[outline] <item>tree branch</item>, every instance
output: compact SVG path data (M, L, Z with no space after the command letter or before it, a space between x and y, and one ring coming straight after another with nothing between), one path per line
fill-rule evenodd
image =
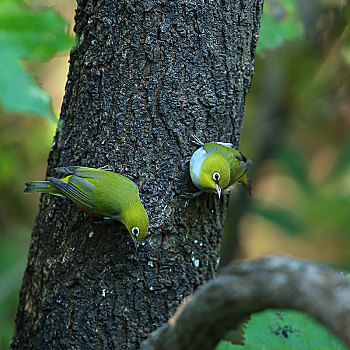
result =
M295 309L307 313L323 324L350 345L350 281L339 271L309 262L281 256L270 256L252 261L244 261L232 263L222 271L219 276L200 288L182 305L168 323L151 334L147 340L143 343L142 350L183 349L202 350L211 349L231 330L236 327L251 313L258 312L271 308Z

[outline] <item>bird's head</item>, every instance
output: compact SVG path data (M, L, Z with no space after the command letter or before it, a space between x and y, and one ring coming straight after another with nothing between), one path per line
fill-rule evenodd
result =
M149 221L147 213L141 203L138 205L136 205L128 209L126 213L123 214L122 220L128 230L135 245L136 251L139 246L141 241L146 237L149 225Z
M203 162L200 174L200 179L201 185L205 188L211 189L212 191L217 193L220 199L222 190L228 186L230 178L230 168L228 162L224 158L217 154L213 153L206 158Z

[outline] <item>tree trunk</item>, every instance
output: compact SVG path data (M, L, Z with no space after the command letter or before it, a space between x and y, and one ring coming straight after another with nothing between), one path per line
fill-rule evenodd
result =
M216 268L225 210L229 199L219 200L215 195L203 195L193 200L181 199L179 195L194 189L189 176L189 158L196 148L190 141L190 135L194 134L206 141L229 141L238 146L246 96L251 84L254 58L262 9L262 0L220 1L175 1L165 0L93 1L78 1L75 30L80 41L71 54L69 75L60 119L48 162L47 176L57 176L54 167L72 165L96 167L108 164L115 172L125 175L138 184L142 201L150 217L149 234L137 254L127 231L121 223L97 224L67 199L46 195L41 196L40 209L33 231L27 267L23 281L12 349L137 349L150 332L166 322L182 300L204 282L213 277Z

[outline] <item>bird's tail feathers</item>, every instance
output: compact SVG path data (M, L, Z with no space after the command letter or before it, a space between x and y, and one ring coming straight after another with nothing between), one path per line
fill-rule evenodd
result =
M242 185L246 188L250 195L251 196L252 196L252 192L251 181L248 177L246 183L242 183Z
M25 183L26 187L24 190L24 192L29 193L33 193L37 192L42 193L50 193L52 190L52 186L50 186L50 182L48 181L31 181L33 182L29 182Z
M251 169L253 164L251 160L249 158L247 161L246 159L245 166L245 171L247 172Z

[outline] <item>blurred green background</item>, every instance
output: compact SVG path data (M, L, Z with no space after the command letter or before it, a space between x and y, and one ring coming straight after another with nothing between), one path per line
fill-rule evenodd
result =
M252 172L253 198L248 197L246 191L240 189L233 191L225 225L221 261L223 265L233 258L260 256L269 253L280 253L330 264L350 270L350 133L350 98L349 94L350 64L350 6L346 0L303 1L285 0L265 0L264 15L252 89L248 97L241 141L240 150L255 162ZM25 196L22 191L25 181L44 178L48 156L63 96L68 66L68 50L73 44L72 28L75 2L70 0L39 0L35 1L1 0L0 5L0 192L0 343L0 349L8 349L13 332L19 291L26 262L31 230L38 210L39 195Z

